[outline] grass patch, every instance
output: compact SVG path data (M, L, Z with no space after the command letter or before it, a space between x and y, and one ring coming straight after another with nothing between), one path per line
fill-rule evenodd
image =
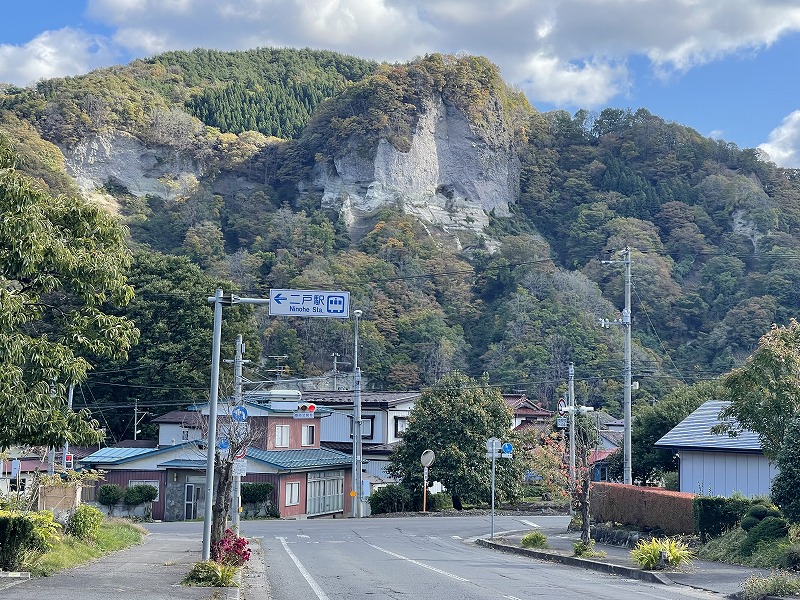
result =
M132 546L141 542L147 531L142 527L120 519L112 519L102 522L95 543L90 543L65 535L54 544L52 548L27 568L33 576L48 576L59 571L80 565L111 552Z
M794 565L786 561L793 551L793 544L788 537L777 540L766 540L759 543L750 555L742 551L744 543L748 536L748 532L737 527L709 541L698 549L697 556L703 559L767 569L779 569Z

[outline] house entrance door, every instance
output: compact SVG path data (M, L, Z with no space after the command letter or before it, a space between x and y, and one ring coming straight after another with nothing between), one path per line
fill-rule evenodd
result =
M186 483L185 490L185 520L193 520L198 518L198 516L204 514L205 496L205 483L193 482L191 483Z

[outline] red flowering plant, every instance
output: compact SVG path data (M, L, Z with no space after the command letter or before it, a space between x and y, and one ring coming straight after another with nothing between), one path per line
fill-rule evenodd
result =
M225 534L222 539L212 545L212 559L220 564L238 567L243 566L250 558L251 550L246 539L236 535L231 529L226 529Z

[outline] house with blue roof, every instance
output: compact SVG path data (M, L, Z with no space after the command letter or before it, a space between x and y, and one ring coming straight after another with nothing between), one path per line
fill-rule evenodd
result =
M351 455L331 449L320 447L320 421L331 413L323 409L305 412L302 418L297 418L297 401L289 398L266 403L245 403L246 425L254 441L240 460L246 473L242 478L243 483L269 482L273 485L272 504L284 518L341 514L350 510L350 496L344 492L351 489ZM106 470L105 479L96 484L115 483L124 488L135 484L149 484L157 488L159 493L152 507L153 519L169 521L196 519L204 514L206 498L206 456L205 433L208 411L207 405L194 411L174 411L154 420L160 428L159 445L154 448L103 448L81 459L82 467ZM230 411L220 407L220 424L229 419ZM218 425L218 432L226 430Z
M733 437L725 433L713 433L712 428L720 423L719 414L730 403L723 401L707 401L655 443L656 447L669 448L679 455L679 483L681 492L731 497L737 491L749 497L769 494L772 480L777 473L777 468L767 460L762 451L760 442L756 433L746 430Z

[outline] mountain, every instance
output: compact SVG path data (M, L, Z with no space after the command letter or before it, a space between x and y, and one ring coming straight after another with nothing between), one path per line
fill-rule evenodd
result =
M622 330L597 327L598 319L619 317L624 287L618 252L629 246L632 258L635 402L653 402L676 384L712 378L743 362L773 322L782 323L797 315L800 305L798 172L775 167L754 150L712 139L641 109L540 113L502 80L496 67L484 57L428 55L404 64L377 64L328 52L261 49L242 53L209 51L173 52L79 77L45 81L26 89L7 87L0 96L0 127L16 141L28 172L53 192L79 193L114 210L127 223L135 252L184 255L211 275L231 280L243 293L266 296L269 288L350 290L353 306L364 310L360 357L369 387L401 390L426 385L452 369L489 374L492 382L551 404L565 383L567 363L574 362L579 400L618 411L621 394ZM331 355L352 353L352 325L334 320L271 318L257 311L263 370L273 368L267 357L283 355L293 375L312 378L331 370Z

